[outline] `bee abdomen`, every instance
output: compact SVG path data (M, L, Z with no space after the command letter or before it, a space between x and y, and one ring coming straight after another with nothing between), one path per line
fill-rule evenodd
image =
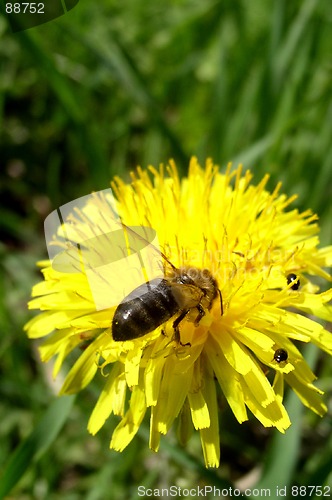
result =
M121 341L134 339L142 336L152 331L168 320L179 311L179 306L174 297L169 283L164 279L155 279L150 282L142 285L138 287L120 303L115 312L112 323L112 333L114 341Z

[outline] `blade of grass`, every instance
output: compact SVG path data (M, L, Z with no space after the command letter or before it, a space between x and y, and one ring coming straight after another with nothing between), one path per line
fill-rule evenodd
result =
M298 14L294 21L291 25L288 33L283 43L280 48L279 53L276 55L274 67L275 75L276 80L280 82L284 77L285 72L290 65L298 48L301 38L306 37L306 30L309 23L318 4L318 0L306 0L302 4Z
M332 440L330 439L321 456L320 456L315 468L310 474L306 474L305 481L302 483L308 486L315 485L320 486L326 484L328 480L331 475L332 467Z
M53 402L32 432L16 449L11 456L0 479L0 500L8 494L21 478L30 465L32 460L38 460L53 443L65 422L69 414L75 398L74 396L66 396L57 399Z
M325 151L327 153L321 165L321 169L317 173L315 181L310 192L310 206L314 207L318 211L322 212L324 208L321 202L322 198L322 194L327 187L327 186L331 186L332 176L332 147Z
M80 98L80 93L70 83L58 70L53 60L53 58L43 47L43 43L38 33L27 30L16 34L25 50L29 55L34 65L36 65L44 75L57 98L62 105L71 124L76 130L82 149L85 153L87 158L87 162L94 189L101 188L108 184L109 180L108 168L108 164L97 130L97 126L92 124L90 118L87 114Z
M252 168L255 164L266 152L270 148L274 140L274 136L271 134L269 134L259 140L257 140L251 144L248 148L242 151L238 152L239 153L233 158L231 160L234 165L244 164L246 168Z
M185 165L188 163L188 155L184 150L178 138L169 125L159 104L152 94L147 84L145 77L125 46L116 36L111 33L106 35L108 38L107 51L104 45L98 46L99 40L80 33L69 24L63 27L71 37L87 48L88 52L94 56L99 62L101 66L107 68L120 85L124 87L133 100L145 109L156 124L164 136L167 137L175 156Z
M276 431L273 437L263 472L262 476L255 488L268 488L272 491L276 491L276 487L286 487L290 484L296 465L298 457L298 453L300 448L301 418L303 411L302 405L293 391L287 399L285 405L289 414L292 424L289 430L286 431L286 434L281 434Z

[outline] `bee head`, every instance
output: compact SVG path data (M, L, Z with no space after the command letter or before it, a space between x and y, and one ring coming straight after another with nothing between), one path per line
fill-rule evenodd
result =
M179 269L180 273L180 282L184 284L190 284L199 287L202 291L205 296L211 292L211 289L217 289L217 283L208 269L200 269L196 267L184 267Z
M197 274L199 270L196 268L192 268L184 267L179 269L179 272L178 281L182 284L196 285Z

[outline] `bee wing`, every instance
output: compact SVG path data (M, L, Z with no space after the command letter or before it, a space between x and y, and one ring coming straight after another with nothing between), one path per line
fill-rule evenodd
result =
M117 211L116 201L110 189L90 194L61 207L50 214L45 221L45 233L48 252L54 270L64 273L83 273L87 278L97 311L116 305L123 300L135 289L144 283L163 276L163 259L155 229L138 225L129 227L122 224Z
M175 298L177 303L181 309L190 309L197 306L200 302L202 298L203 293L201 289L195 285L179 283L174 283L170 282L172 293Z

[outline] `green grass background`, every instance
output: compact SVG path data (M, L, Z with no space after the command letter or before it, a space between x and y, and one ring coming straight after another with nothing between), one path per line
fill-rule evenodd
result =
M59 206L93 190L107 188L114 173L129 179L129 169L175 159L183 176L193 153L202 161L211 156L223 169L229 161L242 163L253 171L257 182L265 172L271 173L270 189L280 179L287 194L299 193L296 205L301 209L310 207L320 215L322 244L331 243L332 195L332 3L328 0L203 0L180 0L149 2L142 0L83 2L58 19L26 31L12 33L4 16L0 15L0 378L0 498L24 500L29 499L97 500L137 498L137 485L155 488L176 485L189 488L206 484L224 487L243 485L270 488L273 499L277 487L288 487L287 499L291 497L290 485L332 485L331 360L308 348L306 355L320 378L318 384L324 391L331 412L321 420L302 407L291 393L286 402L294 424L284 437L252 420L240 427L226 408L221 413L221 467L215 471L205 471L197 435L185 451L177 445L173 433L165 438L158 455L148 451L147 421L132 444L121 455L108 450L108 441L117 421L108 422L96 438L87 434L86 423L101 386L99 379L75 399L55 400L56 385L51 381L51 366L41 366L35 344L25 338L22 327L29 317L26 307L32 284L39 280L34 261L46 256L42 225L46 215Z

